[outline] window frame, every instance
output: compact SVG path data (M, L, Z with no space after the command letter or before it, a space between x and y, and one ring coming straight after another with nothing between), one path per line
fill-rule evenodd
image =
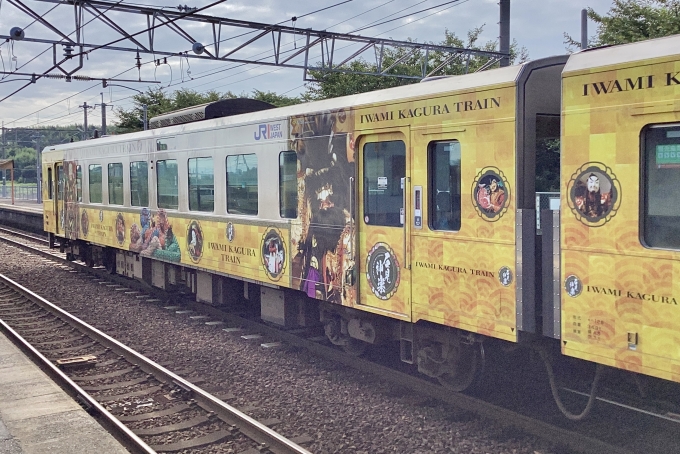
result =
M130 161L129 165L130 169L130 184L129 188L130 200L130 206L139 207L148 207L150 198L149 197L149 165L148 161L144 160L138 161ZM146 181L146 199L145 197L146 204L141 203L142 201L141 199L139 204L135 204L135 197L133 197L133 165L143 164L145 165L146 177L145 175ZM135 166L135 180L139 180L139 166ZM138 194L141 186L137 183Z
M47 193L47 197L49 200L53 200L53 190L54 192L53 183L53 173L52 166L49 166L47 170L47 185L48 189Z
M257 153L241 153L226 156L225 161L225 174L226 178L225 185L226 189L225 193L226 197L226 213L231 214L249 216L257 216L259 213L259 161ZM253 156L255 157L256 183L255 187L257 188L255 205L256 207L255 212L243 212L243 210L239 210L238 212L230 211L229 200L230 200L229 189L229 162L230 158L237 158L237 165L238 163L238 157ZM248 194L247 189L245 194ZM245 164L245 157L244 162Z
M161 209L178 210L179 208L179 162L177 159L160 159L155 162L156 170L156 200L157 208ZM170 161L174 162L176 167L176 181L175 190L176 205L174 206L169 205L160 203L160 196L161 196L159 188L160 181L159 175L160 167L159 163L165 163ZM166 167L167 170L167 164Z
M121 206L125 205L124 176L124 168L122 162L112 162L107 164L107 173L108 205ZM112 184L112 178L111 171L117 167L120 169L120 188L118 191L114 185L118 184L118 178L115 174L112 176L116 178ZM117 196L120 195L120 203L118 203Z
M213 156L202 156L198 157L187 158L187 202L189 211L198 212L209 212L211 213L215 211L215 181L214 160ZM200 198L200 191L201 185L196 184L197 192L197 201L198 207L192 207L192 174L191 169L192 161L196 161L197 165L199 160L210 160L210 167L212 170L212 202L209 209L202 209ZM198 179L198 165L197 167L196 174Z
M427 150L427 181L428 199L427 203L428 209L428 227L431 231L436 232L452 233L459 232L462 228L462 148L459 140L453 139L442 139L440 140L433 140L428 143ZM458 196L459 200L457 205L458 211L458 229L442 228L438 228L435 223L440 219L435 219L436 207L436 198L438 194L436 184L435 161L434 156L437 144L446 143L453 143L457 143L460 151L460 159L458 179L458 194L452 194L449 190L449 195L451 199L451 213L455 218L455 204L453 200L453 196Z
M82 169L81 165L78 164L76 167L76 196L77 202L81 203L83 200L83 185L82 187L83 180L83 176Z
M298 204L297 175L297 153L292 150L286 150L279 153L279 216L283 219L298 219ZM284 185L283 172L284 166L282 162L283 156L294 156L295 167L293 177L293 188L295 196L294 211L294 215L286 214L287 210L291 210L288 206L285 210L284 205L285 200L284 195Z
M397 223L378 222L374 221L374 216L381 216L394 215L394 212L386 213L388 212L375 213L368 211L370 194L368 185L366 147L370 145L375 145L391 143L400 143L404 149L402 154L392 156L403 156L404 160L403 164L404 168L404 179L407 174L407 149L405 140L399 139L393 140L378 140L364 143L361 149L362 157L362 168L363 179L362 183L363 199L362 209L363 211L363 220L364 224L374 227L378 227L405 228L407 223L406 217L401 224L401 210L397 210ZM401 191L401 208L405 209L404 202L406 187L402 187L401 179L398 184ZM388 186L387 190L393 190L393 187ZM388 197L395 197L391 193ZM392 161L390 165L395 165ZM388 179L388 185L390 184Z
M639 199L639 240L641 245L648 249L671 251L676 252L680 251L680 243L677 247L653 245L648 242L646 236L648 229L645 227L649 204L649 193L648 189L649 177L649 171L647 163L648 156L647 147L647 140L650 130L663 129L678 128L680 135L680 123L675 122L669 123L653 123L645 125L640 132L640 166ZM677 171L680 172L680 167ZM680 143L680 136L678 138Z
M103 173L102 164L88 164L88 197L89 203L103 204ZM99 201L92 201L92 172L93 168L97 168L98 167L100 171L100 182L99 180L100 188L100 192L99 190L100 196Z

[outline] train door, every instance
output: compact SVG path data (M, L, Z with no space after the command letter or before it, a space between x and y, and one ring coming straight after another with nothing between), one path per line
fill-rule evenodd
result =
M65 208L64 191L65 184L64 180L65 176L64 172L63 163L61 162L55 164L55 171L54 188L52 191L54 195L54 200L56 223L56 233L63 236L64 230Z
M368 135L360 137L358 145L359 167L359 181L357 186L359 194L357 217L359 233L358 237L360 278L359 283L359 304L370 310L392 317L410 320L411 308L411 297L410 292L411 282L409 229L407 196L409 192L409 132L407 128L402 131Z

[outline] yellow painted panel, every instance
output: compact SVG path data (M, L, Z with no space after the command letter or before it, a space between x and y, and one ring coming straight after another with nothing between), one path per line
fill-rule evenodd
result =
M641 132L646 125L680 121L680 112L672 107L680 96L680 86L667 77L680 71L680 62L655 60L601 71L597 69L567 75L563 81L562 191L561 202L562 332L563 352L567 355L680 382L680 253L676 251L647 249L640 242L641 164ZM596 179L599 186L599 194L588 185ZM594 205L587 200L600 202Z

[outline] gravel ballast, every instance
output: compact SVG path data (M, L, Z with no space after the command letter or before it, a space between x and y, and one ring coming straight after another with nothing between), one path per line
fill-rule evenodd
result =
M306 435L314 440L305 446L313 453L524 453L532 454L552 452L547 443L427 398L394 389L393 385L379 379L314 356L306 351L284 346L268 349L260 347L261 340L247 341L239 337L245 332L229 333L223 331L224 326L208 326L143 300L100 284L84 273L74 273L58 268L55 264L24 256L20 261L17 248L0 243L0 252L5 258L0 265L0 272L155 361L164 364L173 364L167 368L191 372L179 374L186 378L199 377L206 381L199 385L212 393L234 395L225 402L260 420L280 420L272 428L289 438ZM235 452L225 444L225 451L211 449L211 452Z

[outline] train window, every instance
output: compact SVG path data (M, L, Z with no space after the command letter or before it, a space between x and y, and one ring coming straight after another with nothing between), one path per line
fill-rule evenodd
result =
M257 156L253 154L240 155L229 156L226 158L227 178L227 212L234 214L258 215L258 189Z
M430 229L435 230L456 231L460 230L461 224L461 152L460 143L456 141L446 141L442 142L434 142L429 145L429 192L430 196L429 221Z
M48 168L48 173L47 171L48 176L47 181L48 195L48 199L53 199L53 183L52 168Z
M130 186L131 206L148 207L149 203L148 190L148 165L146 161L130 162Z
M63 194L64 186L64 174L63 167L61 164L57 165L57 200L64 200Z
M102 169L101 165L95 164L97 165L89 165L89 191L90 203L102 203Z
M406 151L404 141L387 141L386 142L368 143L364 145L364 219L367 225L375 225L399 227L403 226L403 220L401 215L404 203L403 182L405 175Z
M643 131L643 179L642 190L643 194L642 233L642 239L645 245L650 247L672 249L680 249L680 188L680 125L650 126Z
M77 165L76 170L76 182L77 200L78 202L82 202L82 169L80 165Z
M123 167L122 163L110 163L108 166L108 196L109 198L108 203L114 205L124 205L123 172Z
M188 160L189 207L190 211L201 211L212 212L214 209L214 182L213 157L205 157L203 158L192 158Z
M283 218L289 218L293 219L297 218L298 199L297 186L297 154L293 151L285 151L280 153L279 158L279 190L280 216Z
M176 160L162 160L157 162L157 202L158 208L174 209L178 209L178 169Z

